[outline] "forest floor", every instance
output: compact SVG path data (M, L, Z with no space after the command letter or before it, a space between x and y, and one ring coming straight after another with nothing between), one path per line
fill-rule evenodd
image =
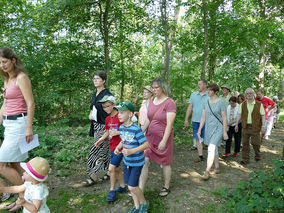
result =
M216 191L222 187L232 188L240 181L244 181L248 179L251 172L257 171L273 167L273 159L283 159L284 123L279 123L276 129L274 129L269 140L263 140L261 147L262 160L257 163L254 159L254 152L251 146L251 159L250 164L243 166L240 164L241 156L235 157L231 156L224 160L220 158L221 174L212 175L208 181L204 181L200 179L200 174L202 174L206 167L206 161L199 163L193 163L197 156L197 151L190 150L190 145L186 144L179 144L175 146L174 159L172 169L171 192L166 198L160 198L158 194L163 185L162 170L159 165L151 163L149 169L149 174L145 196L150 201L150 207L148 212L165 212L169 213L176 212L215 212L216 208L224 202L221 197L216 194ZM49 183L50 195L48 204L53 212L110 212L115 213L126 212L133 207L133 200L125 194L118 196L115 202L109 204L105 200L109 190L109 181L102 182L89 187L84 187L80 186L80 182L86 178L85 169L85 164L78 163L72 166L73 170L72 175L65 177L54 176L55 171L52 172L49 178ZM220 157L224 152L224 148L219 149ZM204 157L207 158L207 150L204 150Z

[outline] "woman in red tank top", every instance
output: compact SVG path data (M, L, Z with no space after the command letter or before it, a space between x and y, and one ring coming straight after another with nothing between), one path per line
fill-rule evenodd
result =
M22 170L20 166L20 162L25 160L29 157L27 153L21 154L18 144L19 140L25 138L28 144L33 138L32 124L34 115L34 110L35 106L34 101L31 84L29 77L23 70L23 65L21 61L11 49L6 47L4 47L0 49L0 73L4 78L4 91L3 93L4 101L0 111L0 124L2 123L5 128L4 139L0 149L0 174L6 178L12 185L19 185L23 184L22 179ZM10 210L15 210L20 207L13 203L12 202ZM11 166L7 166L9 162Z

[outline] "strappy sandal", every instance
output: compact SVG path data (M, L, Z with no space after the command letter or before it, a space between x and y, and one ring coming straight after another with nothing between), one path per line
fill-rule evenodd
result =
M207 171L205 171L203 175L200 177L204 180L208 180L209 178L209 172Z
M163 187L160 192L159 195L159 196L164 197L165 197L171 192L169 188L167 188Z
M97 181L95 181L90 175L89 178L88 178L84 181L81 183L85 186L91 186L97 183Z
M215 175L220 173L220 169L219 168L215 168L212 172L209 173Z
M99 178L99 181L102 182L110 179L110 176L106 173L103 177Z
M3 207L4 210L8 210L16 206L16 200L14 201L13 202L8 204Z

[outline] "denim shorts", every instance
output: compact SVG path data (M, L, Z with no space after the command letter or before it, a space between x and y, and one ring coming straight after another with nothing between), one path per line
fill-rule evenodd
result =
M17 120L9 120L3 119L3 125L5 129L4 132L4 140L1 146L0 151L0 162L18 162L25 161L28 157L28 153L26 153L22 154L20 150L18 145L19 141L25 139L26 124L27 120L27 116L23 116L25 117L18 117Z
M123 157L123 154L121 153L118 155L116 155L112 150L111 153L111 157L110 164L115 166L118 167L120 166L121 161Z
M143 166L139 166L135 167L135 166L133 167L124 165L123 167L124 179L124 183L129 186L133 187L137 187L139 183L139 180L140 176Z
M192 122L193 134L193 139L198 139L197 133L199 128L200 124L199 122ZM206 125L204 125L201 131L201 133L200 137L203 138L204 138L205 126Z

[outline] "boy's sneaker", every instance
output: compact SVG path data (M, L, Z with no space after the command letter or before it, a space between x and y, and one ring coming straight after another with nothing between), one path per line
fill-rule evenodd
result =
M11 196L10 193L3 193L1 197L1 200L2 202L8 200L10 197Z
M120 187L122 186L118 187L115 191L117 193L126 193L127 189L126 191L126 187Z
M140 204L139 211L137 212L142 213L147 213L148 207L149 207L149 203L147 200L145 204Z
M135 205L131 210L126 213L138 213L140 208L138 209L136 209Z
M108 202L111 202L115 200L116 192L117 191L113 190L109 192L109 194L106 199Z
M237 157L238 155L237 151L236 153L233 154L234 157Z
M229 154L227 153L225 154L221 157L225 158L229 157Z

